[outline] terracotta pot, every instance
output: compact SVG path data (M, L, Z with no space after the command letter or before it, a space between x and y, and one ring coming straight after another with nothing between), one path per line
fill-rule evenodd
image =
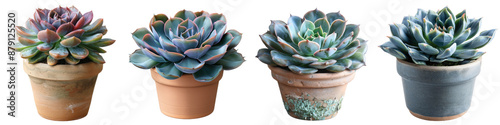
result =
M98 74L102 71L103 65L91 62L74 65L60 65L50 66L44 63L29 64L25 59L23 65L23 66L26 73L29 75L33 92L34 98L38 112L42 117L50 120L63 121L79 119L84 117L87 115L90 105L95 84Z
M402 60L397 60L397 70L402 79L405 97L407 107L413 116L426 120L440 121L453 119L463 116L470 106L476 76L480 73L481 61L480 59L463 65L451 66L428 66L418 65Z
M279 82L278 83L285 108L290 116L298 119L309 120L320 120L329 119L335 116L340 108L347 85L355 76L355 71L346 71L335 73L317 73L309 75L300 75L279 67L268 66L272 73L272 77Z
M160 108L162 113L168 116L176 118L185 119L190 119L203 117L208 115L213 112L216 99L218 84L223 75L223 71L222 70L215 79L210 82L199 82L194 79L193 75L189 74L184 74L179 78L174 80L170 80L166 79L157 73L155 68L150 69L153 80L155 80Z

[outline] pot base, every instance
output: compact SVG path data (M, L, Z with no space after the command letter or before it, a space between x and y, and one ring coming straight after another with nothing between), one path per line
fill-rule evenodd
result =
M290 116L296 119L309 121L313 121L313 119L303 119L297 116L292 112L288 112L289 116ZM330 119L335 117L338 113L339 112L335 112L335 113L327 117L326 116L324 120Z
M209 112L207 112L203 114L193 115L189 115L175 114L168 112L163 111L163 110L161 111L164 115L175 118L182 119L193 119L202 118L209 115L213 112L213 107L212 110Z
M443 121L455 119L460 117L464 115L467 111L464 112L456 115L444 117L433 117L425 116L415 113L411 111L410 112L411 114L416 117L424 120L435 121Z

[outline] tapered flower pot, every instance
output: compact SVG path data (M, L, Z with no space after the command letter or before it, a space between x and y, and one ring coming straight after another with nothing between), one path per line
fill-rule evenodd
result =
M92 62L83 63L75 65L66 65L62 64L60 65L50 66L44 63L29 64L25 59L23 65L23 66L26 73L29 75L32 87L34 98L38 112L42 117L50 120L63 121L79 119L84 117L87 115L90 105L95 84L98 74L102 71L103 65Z
M480 73L481 59L462 65L452 66L430 66L418 65L402 60L397 60L397 70L402 79L406 104L412 115L421 119L438 121L454 119L463 116L470 106L476 76Z
M166 115L171 117L183 119L191 119L203 117L208 115L213 112L216 99L218 84L223 75L223 69L215 79L210 82L199 82L194 79L193 75L189 74L183 74L181 77L174 80L170 80L166 79L156 72L156 68L150 69L152 77L155 80L160 108L161 112Z
M298 119L309 120L323 120L332 118L336 115L340 108L347 85L355 76L355 71L348 71L348 70L336 73L316 73L309 75L300 75L279 67L268 66L272 73L272 77L279 82L278 83L285 108L290 116Z

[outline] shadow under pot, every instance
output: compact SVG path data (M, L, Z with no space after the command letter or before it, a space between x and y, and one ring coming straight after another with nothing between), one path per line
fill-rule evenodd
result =
M470 107L474 86L476 76L480 73L481 59L476 60L466 64L453 66L431 66L419 65L398 59L397 64L397 70L402 79L407 109L408 108L411 114L418 118L426 120L439 121L455 119L464 115L469 108Z
M155 81L157 90L159 104L161 112L166 115L171 117L183 119L189 119L200 118L208 115L212 113L214 109L216 99L218 84L221 79L223 75L223 69L215 79L209 82L200 82L195 80L193 74L184 74L180 77L174 80L166 79L156 72L156 68L150 69L152 77Z
M278 82L284 106L290 116L298 119L307 120L321 120L330 119L337 115L337 113L340 109L347 85L355 76L355 71L348 71L348 70L336 73L317 73L306 75L299 75L280 67L268 66L272 73L272 77Z
M37 109L40 116L49 120L62 121L66 121L78 119L85 117L88 113L96 80L99 73L102 71L103 65L92 62L83 63L75 65L63 64L51 66L45 63L30 64L24 59L23 66L25 71L29 76Z

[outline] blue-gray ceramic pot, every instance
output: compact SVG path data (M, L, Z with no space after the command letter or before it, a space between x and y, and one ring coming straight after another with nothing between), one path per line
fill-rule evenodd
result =
M412 115L421 119L437 121L449 120L461 117L470 107L474 86L476 76L480 73L481 59L462 65L450 66L429 66L419 65L402 60L397 60L397 70L402 79L406 104Z

